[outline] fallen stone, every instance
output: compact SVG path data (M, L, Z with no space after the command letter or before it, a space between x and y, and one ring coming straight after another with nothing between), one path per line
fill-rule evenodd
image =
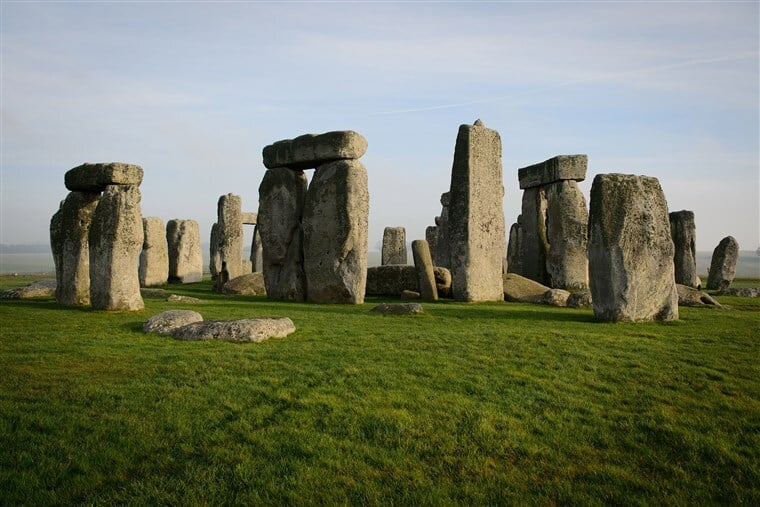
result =
M503 282L503 291L505 300L513 302L523 302L532 303L541 302L543 297L551 288L517 274L513 273L502 274Z
M690 287L680 284L676 284L676 287L678 295L678 305L681 306L697 307L708 306L713 306L718 308L722 308L722 305L713 298L710 295Z
M419 292L410 290L403 290L400 295L400 298L404 300L413 299L419 299L421 298L421 294Z
M140 291L142 298L160 299L164 299L168 296L165 290L160 288L141 288Z
M204 301L194 297L179 295L171 294L165 299L169 302L193 303L199 303Z
M266 295L266 290L263 273L259 272L253 272L232 279L225 283L221 292L225 294L240 295Z
M586 289L571 293L567 300L567 306L573 308L591 308L593 304L590 290Z
M122 163L85 163L66 172L64 178L66 188L72 191L91 192L102 192L108 185L132 185L139 186L143 178L143 169L137 165Z
M412 315L424 313L423 307L418 303L382 303L372 308L371 312L386 315Z
M152 317L145 322L143 326L144 333L151 333L163 335L170 335L176 330L189 324L203 321L203 317L197 312L189 310L168 310Z
M519 188L524 189L542 186L559 181L566 180L582 181L585 179L587 167L587 155L581 154L576 155L562 155L551 158L543 162L522 168L518 169Z
M731 236L726 236L716 247L712 255L708 276L707 289L714 290L723 290L729 287L734 278L736 265L739 254L739 245L735 238Z
M411 265L389 265L385 266L375 266L367 269L366 295L398 296L405 290L419 292L419 283L416 268ZM451 292L451 274L449 270L443 267L435 266L433 270L437 290L439 297L449 297Z
M446 298L451 297L451 291L452 277L450 272L447 268L438 266L433 266L433 272L435 279L436 289L439 297Z
M207 321L192 323L174 330L172 336L178 340L194 341L201 340L214 340L236 342L251 342L258 343L270 338L283 338L297 330L290 318L256 318L225 321Z
M7 290L0 292L0 299L28 299L46 297L54 297L56 292L56 280L47 279L33 282L27 286L14 289Z
M755 298L760 297L760 287L733 288L729 287L722 290L718 292L718 295L734 296L739 297L750 297Z
M334 131L318 135L308 134L297 137L291 140L283 140L264 147L262 153L264 166L268 169L283 167L296 170L312 169L324 164L338 160L351 159L358 159L367 151L367 140L359 134L353 131Z
M540 303L558 307L566 307L571 292L561 289L550 289L542 295L540 299Z

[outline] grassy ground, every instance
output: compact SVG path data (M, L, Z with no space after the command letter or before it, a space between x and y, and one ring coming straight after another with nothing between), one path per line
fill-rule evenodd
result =
M425 316L378 316L368 311L378 299L361 306L331 306L272 302L260 297L229 297L212 294L208 283L169 287L170 292L204 298L204 303L190 306L146 298L146 310L135 313L108 313L58 307L50 299L0 302L0 504L46 505L79 503L188 504L607 504L760 504L760 301L744 298L718 298L729 310L681 308L681 320L667 324L595 324L591 311L511 303L465 304L451 302L425 303ZM140 332L143 321L161 311L178 307L196 309L207 319L290 316L299 330L288 338L247 345L213 342L181 342ZM23 284L26 278L0 278L0 289Z

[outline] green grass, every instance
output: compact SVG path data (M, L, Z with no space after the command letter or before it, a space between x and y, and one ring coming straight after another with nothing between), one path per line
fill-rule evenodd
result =
M304 504L653 504L700 505L717 503L755 505L760 504L760 302L746 298L718 298L729 310L682 308L679 322L606 325L592 321L592 311L509 303L467 304L450 302L426 303L423 316L380 316L368 311L379 299L353 307L272 302L260 297L231 297L212 294L210 282L166 288L171 292L205 299L197 306L146 298L146 310L134 313L108 313L58 307L51 299L0 302L0 504L232 504L255 505ZM299 330L287 338L245 345L216 342L182 342L140 332L143 321L172 307L196 309L207 319L289 316ZM0 278L0 289L23 284L26 278Z

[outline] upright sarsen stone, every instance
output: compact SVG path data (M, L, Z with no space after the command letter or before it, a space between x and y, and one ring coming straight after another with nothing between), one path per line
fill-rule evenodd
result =
M252 267L252 272L263 272L263 247L258 224L255 224L253 232L250 259Z
M139 279L141 287L148 287L166 284L168 278L169 265L168 256L168 249L166 240L165 227L163 221L157 217L145 217L143 220L143 229L144 235L143 246L139 260Z
M562 180L546 186L546 240L549 246L546 256L546 269L550 287L565 289L584 289L588 287L588 268L587 245L588 214L585 199L576 182L572 180Z
M671 212L669 215L671 234L674 243L675 251L674 257L675 279L677 284L685 285L691 287L696 287L697 283L697 276L695 242L696 231L694 215L693 211L681 210L683 211Z
M548 205L545 189L542 187L526 188L523 193L521 210L522 222L522 237L520 255L522 262L522 276L545 285L549 286L549 277L546 266L546 255L549 249L546 226L546 212Z
M735 274L736 264L738 260L739 250L738 242L731 236L726 236L716 247L712 255L708 277L707 288L713 290L723 290L729 287L734 278Z
M218 222L212 224L210 232L209 255L209 269L212 279L216 279L222 268L222 264L220 248L221 244L220 229Z
M90 295L92 307L96 309L120 311L136 311L144 308L140 290L138 271L139 257L143 242L143 225L140 206L141 196L137 185L107 185L94 213L89 233L90 261Z
M169 283L193 283L202 281L202 267L203 263L201 251L200 233L198 223L193 220L186 220L175 219L167 221L166 234L169 258Z
M96 192L86 192L72 191L61 203L60 209L52 216L50 228L51 247L53 254L56 271L56 300L59 304L69 306L86 306L90 304L90 269L89 234L93 215L100 199L100 194Z
M385 227L383 237L381 256L381 265L400 264L407 264L406 232L404 227Z
M438 236L435 248L431 250L433 256L434 265L437 266L449 268L450 264L449 226L449 218L450 192L446 192L441 195L440 200L442 206L441 215L436 218L436 223Z
M617 174L600 174L595 177L591 191L588 252L589 260L589 278L595 318L607 321L631 321L674 320L678 318L678 298L675 284L673 258L674 248L670 232L667 204L658 180L652 177Z
M237 195L230 193L219 197L217 208L218 218L219 250L221 262L225 265L230 279L234 279L243 274L243 232L242 199Z
M521 255L523 230L522 225L522 215L519 215L516 223L512 224L509 233L507 249L507 272L522 275L522 259Z
M438 296L434 268L427 241L423 240L414 240L412 244L413 259L418 278L420 296L423 301L438 301Z
M261 236L263 273L267 295L270 299L300 301L306 299L306 291L303 261L303 237L301 222L307 189L307 178L303 171L296 171L283 167L266 170L259 188L259 209L256 229Z
M460 125L456 142L450 188L450 205L448 213L448 227L452 282L452 291L454 299L465 301L494 301L503 299L502 264L506 246L503 207L502 162L501 140L497 131L486 128L479 120L473 125Z
M321 303L363 303L366 288L369 197L366 168L357 160L343 160L319 166L309 186L303 213L304 253L304 269L306 277L307 297L309 301Z

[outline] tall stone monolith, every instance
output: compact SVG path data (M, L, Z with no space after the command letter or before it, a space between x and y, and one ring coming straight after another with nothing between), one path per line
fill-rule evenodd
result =
M436 219L436 223L438 235L433 260L435 266L450 268L449 223L449 218L450 192L441 194L440 201L442 207L440 215Z
M201 249L200 233L198 223L194 220L171 219L167 222L166 231L169 259L169 283L192 283L202 281L202 267L203 263Z
M503 300L502 263L506 246L503 207L502 160L501 140L497 131L486 128L479 119L474 125L460 125L456 142L450 188L450 204L448 212L448 228L453 298L462 301L490 301Z
M168 258L168 250L165 231L165 227L163 221L157 217L145 217L143 220L143 230L144 234L143 247L139 259L139 279L141 287L148 287L166 284L168 280L169 263Z
M438 295L434 271L434 268L427 241L423 240L416 240L412 242L412 249L414 264L417 274L421 299L425 301L438 301Z
M219 249L221 260L226 266L230 280L243 275L243 234L242 199L237 195L229 193L220 197L218 201L217 210L220 244Z
M212 224L210 232L209 253L209 269L212 279L216 279L222 268L222 262L220 248L221 244L220 229L218 222Z
M383 237L381 255L381 265L402 264L407 264L406 232L404 227L385 227Z
M56 300L60 305L75 306L86 306L90 304L89 244L89 233L93 214L98 204L100 197L100 192L91 192L71 191L61 203L60 209L52 216L50 228L51 247L53 254L56 271Z
M306 297L306 290L303 260L303 234L301 223L307 188L307 178L303 171L283 167L267 169L259 187L259 209L256 229L260 235L263 249L262 254L263 274L268 298L280 300L303 301Z
M678 299L674 275L673 255L674 247L670 232L667 204L658 180L652 177L617 174L598 174L592 184L588 234L589 279L595 318L606 321L631 321L674 320L678 318Z
M522 216L520 215L515 223L510 227L507 249L507 272L522 275L522 266L521 247L523 231L522 226Z
M427 226L425 233L425 238L428 243L430 253L432 259L435 259L435 254L437 250L438 240L438 226Z
M739 253L739 245L735 238L728 236L721 240L714 250L712 256L708 276L707 288L713 290L722 290L728 288L734 279Z
M546 256L546 268L549 284L552 288L571 289L584 289L588 287L588 268L587 245L588 213L584 197L575 180L562 180L546 186L546 239L549 246Z
M696 233L695 220L693 211L683 210L682 211L672 212L669 215L671 231L671 236L673 240L675 249L674 257L675 279L677 284L685 285L691 287L696 287L698 274L697 273L696 260L695 239Z
M134 311L143 309L144 305L140 292L140 285L138 271L140 251L143 245L143 225L140 205L141 195L137 185L107 185L92 218L89 234L90 260L90 294L91 304L94 309L117 311Z
M263 272L263 247L258 224L255 224L253 232L250 259L252 266L252 272Z
M366 169L359 160L341 160L319 166L309 186L303 211L304 253L304 269L306 277L307 299L311 302L361 304L364 300L367 270L367 249L369 198Z

